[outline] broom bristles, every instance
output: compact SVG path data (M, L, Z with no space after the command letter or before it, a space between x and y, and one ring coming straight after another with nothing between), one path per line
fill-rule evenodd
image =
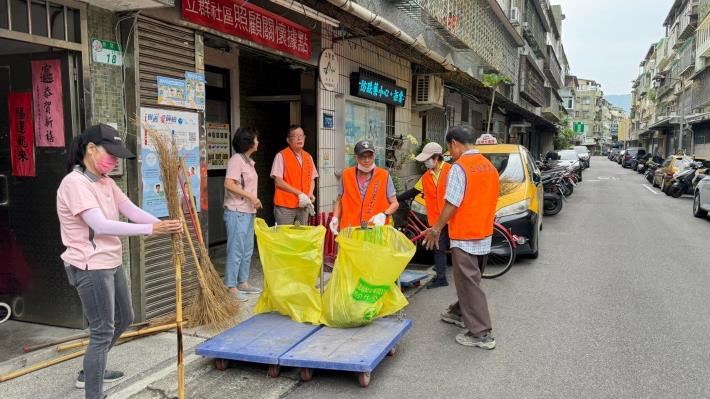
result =
M190 300L186 308L186 316L190 327L205 326L213 330L223 329L235 325L239 307L239 303L234 296L223 283L212 263L204 243L200 242L198 251L200 260L196 260L195 266L199 283L198 295ZM150 138L154 143L158 155L169 212L171 219L178 219L186 223L178 193L178 173L180 173L180 164L176 146L156 130L147 128ZM172 249L176 257L184 263L185 252L183 243L183 239L192 240L191 236L181 238L179 235L173 235ZM190 209L190 204L185 205Z

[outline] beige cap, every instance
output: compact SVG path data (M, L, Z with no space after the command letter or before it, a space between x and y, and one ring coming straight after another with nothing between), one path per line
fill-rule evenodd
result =
M419 162L423 162L429 159L434 155L437 154L441 155L443 152L443 148L439 144L434 142L430 142L425 145L421 153L414 158Z

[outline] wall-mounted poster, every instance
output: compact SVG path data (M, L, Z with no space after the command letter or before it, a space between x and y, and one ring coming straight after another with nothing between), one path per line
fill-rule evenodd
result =
M195 203L200 204L200 162L199 139L199 120L198 113L148 108L141 108L141 121L143 125L155 129L163 135L173 138L178 148L179 156L184 158L187 170L190 177ZM157 153L148 136L147 130L143 127L141 138L141 170L143 195L142 200L142 208L157 217L168 217L167 203L165 199L164 186L161 176Z
M386 119L386 106L383 104L360 100L350 97L345 100L345 167L355 166L354 147L357 142L364 139L371 140L375 146L376 162L376 166L385 167L386 131L385 127Z
M180 107L186 107L186 81L167 77L157 76L158 100L158 104Z
M205 109L206 92L205 85L205 74L190 72L185 72L186 92L186 107L204 111Z
M57 59L51 60L36 60L31 62L33 95L35 140L38 147L65 147L65 141L63 103L61 61Z
M226 170L230 155L230 125L225 123L219 123L207 122L206 127L207 161L208 170Z

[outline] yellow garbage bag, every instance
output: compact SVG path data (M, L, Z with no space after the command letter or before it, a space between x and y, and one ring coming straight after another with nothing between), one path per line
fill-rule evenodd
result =
M316 285L323 262L323 248L326 229L322 226L315 227L305 226L298 227L286 225L272 228L261 218L255 220L255 230L264 276L264 286L254 310L255 314L276 311L281 314L289 316L293 321L320 324L321 310L321 295Z
M395 282L415 253L416 247L405 235L389 225L367 229L351 228L345 229L338 235L337 240L339 247L332 275L323 295L323 316L320 322L331 327L355 327L370 323L373 319L393 314L406 306L408 302Z

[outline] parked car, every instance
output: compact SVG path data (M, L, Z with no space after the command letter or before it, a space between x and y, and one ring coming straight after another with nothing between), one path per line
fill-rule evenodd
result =
M618 155L621 150L617 148L614 148L610 150L607 156L609 160L614 161L615 161L615 159Z
M500 179L500 192L496 212L496 220L507 228L514 234L522 239L523 243L519 243L516 249L516 255L527 255L533 258L537 258L539 251L539 240L542 221L544 201L544 193L541 181L541 174L528 150L521 145L507 144L476 145L475 147L487 158L492 162L499 171Z
M705 218L710 210L710 176L706 176L698 183L694 193L693 212L694 216L701 218Z
M574 146L573 149L578 155L583 168L589 168L590 166L590 161L591 155L587 147L585 146Z
M617 156L615 157L615 161L619 164L621 164L626 152L626 150L621 150Z
M658 169L654 172L653 187L660 187L664 194L670 186L672 182L673 174L686 168L693 160L691 157L683 155L672 155L667 157Z
M621 166L624 168L632 166L632 162L638 155L642 156L646 154L646 150L642 147L631 147L627 148L621 161Z

